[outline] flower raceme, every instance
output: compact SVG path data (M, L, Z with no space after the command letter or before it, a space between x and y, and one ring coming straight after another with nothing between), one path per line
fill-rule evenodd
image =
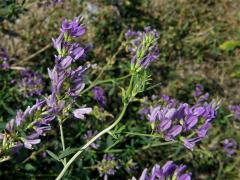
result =
M151 29L150 27L145 27L143 32L137 31L130 31L132 30L127 31L125 35L126 39L130 42L128 49L131 53L132 54L131 65L131 71L135 72L139 72L143 69L147 69L151 62L155 61L159 56L159 50L157 42L159 35L158 33L155 29Z
M163 166L162 168L157 164L153 167L151 173L149 174L148 175L147 168L144 169L139 179L140 180L158 180L156 179L162 180L166 179L179 180L191 180L191 173L183 173L186 171L187 167L186 165L180 165L180 166L173 163L173 161L167 161ZM132 180L136 180L137 179L133 177Z
M52 70L48 69L48 74L51 81L51 94L31 107L28 107L24 112L20 111L17 112L16 117L6 124L5 133L0 133L0 140L4 141L3 150L7 151L17 149L24 147L28 149L32 149L34 145L40 143L40 136L41 136L51 129L50 123L57 117L62 116L62 113L71 108L74 102L74 98L69 98L73 96L79 96L79 94L84 87L84 76L87 70L91 66L80 66L75 69L70 66L76 61L84 59L85 53L85 49L78 43L74 42L74 38L77 38L81 36L85 33L85 29L79 22L79 18L76 18L71 21L64 20L62 24L61 33L57 39L53 39L53 45L56 49L58 53L55 57L55 65ZM84 119L84 115L89 114L92 110L91 108L83 107L75 110L72 114L79 119ZM30 84L30 87L35 87L36 82L41 82L39 78L35 78L34 84ZM28 76L32 78L33 74L26 72ZM29 133L19 133L20 128L21 131L26 131ZM29 83L25 82L23 87L27 84L29 87ZM40 90L36 92L37 94Z
M177 103L177 101L170 98L166 96L163 96L164 105L160 105L150 108L150 112L148 115L148 119L155 133L159 133L163 135L164 139L167 141L173 141L177 139L177 138L182 141L185 147L192 150L196 142L200 141L207 136L207 133L211 125L212 120L216 117L216 111L218 108L218 103L212 101L211 103L199 101L194 105L192 106L186 103Z
M18 88L19 86L20 91L22 91L25 96L34 96L34 95L38 96L42 94L43 92L44 87L43 78L41 74L40 73L36 73L30 70L25 70L21 72L21 79L18 83Z
M18 110L15 118L11 120L6 124L5 133L1 133L1 140L6 143L3 143L3 149L1 150L6 151L12 150L14 152L22 147L24 147L28 149L32 149L32 145L40 143L40 141L39 137L44 135L46 131L50 130L50 126L44 123L44 121L41 116L42 112L42 107L44 106L45 102L46 101L38 101L37 99L36 103L32 106L27 107L27 108L24 112L20 110ZM27 131L24 133L19 133L19 130L23 131ZM34 114L39 114L37 115Z
M119 164L115 157L111 155L105 154L104 155L104 156L101 162L98 163L98 168L97 168L99 172L101 178L103 175L104 179L105 180L107 180L109 175L114 175L116 172L118 168L119 170Z

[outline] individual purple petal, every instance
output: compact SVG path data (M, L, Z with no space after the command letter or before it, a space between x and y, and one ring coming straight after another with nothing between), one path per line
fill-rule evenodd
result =
M207 122L201 126L197 131L198 137L201 137L202 138L206 136L209 128L211 127L211 124Z
M70 66L73 60L74 59L70 56L66 56L68 57L63 58L60 64L61 64L62 68L66 69L67 68Z
M166 140L173 140L177 135L181 133L182 129L182 126L180 125L176 125L174 126L167 132L166 136Z
M156 106L158 107L152 108L150 110L150 114L148 116L149 121L151 122L155 122L156 120L156 118L159 112L160 108L160 106Z
M38 144L42 141L39 139L24 139L23 144L24 142L24 147L28 149L32 149L32 146L36 144Z
M191 180L191 174L185 174L181 175L178 179L179 180Z
M140 180L148 180L149 179L147 175L147 168L145 168L142 173L139 179Z
M173 121L169 119L165 119L161 121L159 126L158 127L161 132L163 132L167 130L171 127L172 122Z
M187 166L185 165L181 165L177 167L179 168L176 169L177 176L179 176L186 170Z
M78 108L80 109L75 109L73 112L74 116L79 119L85 119L85 115L84 117L85 114L90 114L92 112L92 108Z
M65 33L61 33L57 39L52 39L54 48L58 51L59 55L61 53L62 45L64 34Z
M185 121L186 130L190 130L191 129L196 125L198 121L198 117L196 116L192 116L188 117Z
M63 19L61 30L63 33L66 32L72 28L72 23L67 21L66 18L64 21Z
M186 139L184 139L183 143L184 141L184 146L189 149L192 150L194 149L192 148L196 145L194 144L202 140L202 138L198 137L194 138Z
M167 161L163 167L162 166L163 174L166 176L171 176L177 167L173 162L174 161Z
M85 50L83 48L79 47L78 47L72 51L73 60L74 59L78 59L84 54Z
M193 110L193 115L198 116L202 116L204 114L205 110L205 108L203 107L199 107Z

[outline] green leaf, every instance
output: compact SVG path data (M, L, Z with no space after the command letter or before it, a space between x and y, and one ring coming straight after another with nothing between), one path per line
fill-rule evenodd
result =
M58 161L59 161L59 157L55 154L52 152L48 150L45 151L54 159Z
M59 159L62 159L74 153L78 150L80 149L78 148L72 148L72 150L69 146L68 148L61 152L59 156Z
M115 132L109 131L108 134L112 136L114 139L118 139L118 137L113 133Z
M232 41L227 41L223 43L219 46L220 49L226 51L233 51L235 48L240 47L240 41L236 41L230 40Z

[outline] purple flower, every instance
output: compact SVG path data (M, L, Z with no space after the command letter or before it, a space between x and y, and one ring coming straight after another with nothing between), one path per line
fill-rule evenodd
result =
M85 115L84 117L85 114L90 114L92 112L92 108L91 108L81 107L83 108L76 109L73 111L74 117L76 117L78 119L83 119L81 120L85 119Z
M62 45L64 37L64 33L61 33L57 39L52 38L53 43L53 47L57 50L59 54L62 54L61 50L62 52Z
M142 69L147 69L151 62L155 61L159 56L159 51L158 47L157 40L159 36L158 32L154 29L153 30L149 27L145 27L147 28L144 28L144 32L138 32L132 31L130 30L126 32L125 37L130 41L130 45L128 49L130 50L132 55L131 66L131 70L137 71L137 72L141 70Z
M139 179L140 180L150 180L161 179L159 180L170 179L185 180L191 180L191 173L183 173L185 172L187 167L184 165L178 165L173 163L173 161L169 161L161 168L157 163L152 169L151 174L148 174L147 169L147 168L144 169ZM132 178L132 180L136 179L137 178Z
M79 37L83 35L85 33L86 29L80 24L79 23L79 18L75 18L74 20L70 21L68 21L65 19L62 24L61 31L64 33L68 33L68 35L70 35L72 37Z
M184 139L183 142L184 142L184 146L191 150L193 150L193 147L196 145L194 144L202 140L202 138L200 137L196 137L194 138L188 139Z
M104 176L104 179L107 179L108 175L113 175L115 174L117 169L119 169L119 164L115 158L114 156L105 154L102 161L98 163L97 169L98 169L100 176L100 177Z
M52 71L49 69L48 68L48 73L49 77L51 80L51 89L52 93L58 93L56 94L60 93L60 90L63 83L65 79L66 78L64 73L60 73L57 71L57 67L55 66Z
M150 109L150 111L148 115L148 119L151 124L152 130L156 133L161 133L166 141L173 141L178 139L182 141L184 139L183 143L187 148L192 150L195 143L207 136L208 131L211 126L211 122L216 116L216 112L219 107L219 103L215 101L210 102L204 101L200 102L198 101L192 106L186 103L179 103L168 96L162 96L163 104ZM196 135L191 139L183 138L193 134Z
M223 146L224 151L226 152L229 157L230 157L236 152L237 146L237 142L233 139L225 139L225 140L221 142Z
M33 71L29 70L25 70L21 72L21 79L18 83L18 85L20 89L24 94L26 96L32 96L36 95L38 96L42 94L44 87L43 79L42 75Z
M148 118L151 123L156 121L156 119L159 113L160 107L161 106L156 106L158 107L150 108L150 113L148 114Z
M32 149L32 146L36 144L38 144L42 141L39 139L25 139L23 140L24 146L24 147L28 149Z
M97 86L93 88L92 93L93 91L93 96L94 100L95 100L99 103L101 107L105 107L106 105L106 98L105 93L103 89L104 88L102 88L98 86Z
M178 136L182 131L182 126L180 125L176 125L174 126L168 131L167 132L165 136L165 139L168 140L174 140L176 136Z
M86 65L88 66L83 67L81 66L71 72L70 77L70 88L68 90L68 94L72 96L79 96L80 92L82 91L85 86L84 79L86 73L90 66Z

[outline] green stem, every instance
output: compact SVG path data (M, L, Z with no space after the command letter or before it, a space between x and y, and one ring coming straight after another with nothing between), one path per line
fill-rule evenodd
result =
M59 119L59 125L61 137L62 148L64 152L65 150L65 144L63 131L62 122L61 123ZM64 158L63 161L63 165L65 166L67 162L66 158Z
M119 116L115 122L113 124L109 126L105 129L100 132L89 141L74 155L67 163L64 167L61 172L56 179L56 180L60 180L63 176L69 167L83 151L87 148L100 137L105 134L111 130L120 122L124 115L128 106L128 103L125 103L121 112Z

